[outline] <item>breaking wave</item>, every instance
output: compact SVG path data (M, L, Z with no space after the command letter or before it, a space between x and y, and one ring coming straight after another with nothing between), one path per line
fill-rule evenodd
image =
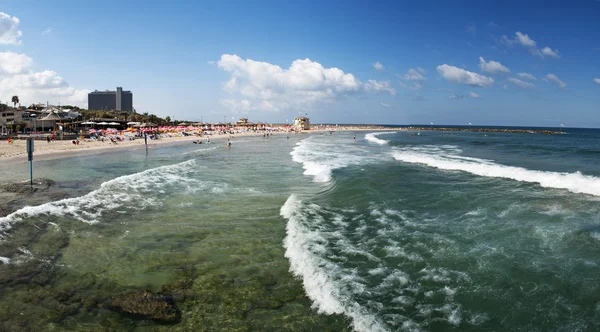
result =
M394 148L393 156L396 160L409 163L422 164L444 170L454 170L466 172L480 176L510 179L523 182L536 183L543 187L561 189L565 189L574 193L580 193L600 196L600 178L583 174L577 171L572 173L532 170L520 167L497 164L490 160L460 156L455 154L457 149L446 149L439 147L415 147Z
M394 132L379 132L377 133L370 133L365 135L365 139L371 142L382 145L389 143L389 140L385 140L378 138L379 135L390 134L396 133Z
M92 224L97 223L101 220L104 214L111 210L139 210L159 204L156 197L156 192L160 193L170 186L176 186L193 191L206 184L187 176L197 168L194 160L189 160L178 164L162 166L129 175L121 176L101 184L99 188L83 196L59 200L36 206L26 206L0 219L0 232L4 232L11 228L11 224L27 218L44 215L61 216L68 216L81 221Z
M313 176L313 182L327 182L331 181L333 170L377 160L381 160L381 156L374 154L366 148L353 144L347 144L348 141L344 141L327 136L324 140L317 137L310 137L297 143L290 154L295 162L302 163L304 170L304 175Z
M302 203L295 195L291 195L280 210L281 216L288 220L286 228L288 234L284 240L285 256L290 260L290 272L303 280L304 288L308 296L313 302L313 307L321 313L330 314L343 314L351 318L355 329L359 331L387 331L375 315L368 312L357 303L351 299L350 294L346 294L343 290L341 271L340 266L319 254L327 251L326 244L328 240L320 234L319 230L309 227L308 223L315 222L315 219L309 220L302 210Z

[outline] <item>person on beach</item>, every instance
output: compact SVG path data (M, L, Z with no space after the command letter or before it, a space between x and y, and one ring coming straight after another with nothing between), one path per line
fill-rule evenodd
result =
M50 136L45 137L47 138L47 143L50 143L51 141Z

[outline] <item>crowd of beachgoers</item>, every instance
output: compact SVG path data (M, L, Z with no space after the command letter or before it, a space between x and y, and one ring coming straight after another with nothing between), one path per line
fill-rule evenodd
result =
M299 131L288 125L279 126L248 127L204 126L165 126L138 128L128 128L124 130L110 129L98 129L90 128L77 135L62 135L58 132L45 133L36 137L41 141L36 141L34 155L41 156L62 155L72 153L101 151L105 149L113 149L117 147L128 147L143 146L147 142L150 146L163 143L189 141L193 143L200 143L210 141L217 142L221 139L246 136L261 136L281 134L304 134L314 132L354 131L367 130L388 130L393 129L380 126L366 125L313 125L310 130ZM22 159L27 158L25 134L18 137L14 137L0 143L0 159Z

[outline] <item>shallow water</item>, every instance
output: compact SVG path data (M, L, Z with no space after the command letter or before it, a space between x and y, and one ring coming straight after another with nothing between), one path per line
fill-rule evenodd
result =
M596 330L600 324L600 289L596 284L600 246L600 167L596 161L600 137L595 131L576 131L568 135L550 136L519 134L445 133L427 132L355 133L324 135L235 139L230 150L221 145L176 145L154 149L147 158L141 150L36 162L40 176L52 178L71 194L65 199L25 208L0 219L2 227L0 278L0 320L4 329L73 330L143 329L166 330L344 330L375 331L412 330ZM136 290L146 290L171 297L182 314L179 323L166 325L122 314L110 306L113 297Z

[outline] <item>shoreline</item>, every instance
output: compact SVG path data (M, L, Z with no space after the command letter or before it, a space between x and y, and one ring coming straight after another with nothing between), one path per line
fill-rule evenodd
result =
M36 140L34 156L34 160L49 160L64 157L105 153L115 149L144 149L144 140L139 138L131 141L120 141L115 144L107 140L103 142L97 141L84 141L77 145L72 144L72 140L55 140L50 143L40 140ZM553 135L566 134L562 132L543 129L534 129L484 128L480 127L468 128L440 127L405 127L365 126L358 125L354 126L323 127L319 126L315 129L305 131L298 133L292 133L296 135L309 135L313 133L338 132L391 131L436 131L502 133L523 133ZM219 141L231 136L238 137L261 137L265 132L240 132L242 133L205 135L201 137L197 136L182 136L162 137L158 140L151 140L148 144L149 149L160 145L171 144L181 144L198 140L205 141L208 136L212 140ZM6 142L0 142L0 162L18 163L27 161L26 140L19 139L10 144ZM272 135L293 134L282 130L268 133Z
M71 140L55 140L50 143L40 140L35 140L34 151L34 161L41 160L50 160L65 157L106 153L116 149L120 151L123 149L144 149L144 139L139 138L131 141L122 141L115 144L111 143L108 139L103 142L97 141L90 142L86 141L82 142L78 145L74 145ZM162 137L157 140L148 140L148 146L149 150L154 147L169 144L177 144L190 143L196 140L199 140L205 143L207 137L216 142L227 139L231 136L235 138L246 137L262 137L263 132L243 132L231 134L217 134L200 136L184 136ZM9 145L6 141L0 142L0 161L7 163L18 163L27 161L26 140L15 140ZM291 133L279 131L270 132L269 135L309 135L312 133L320 133L334 131L370 131L399 130L399 128L345 128L340 127L336 129L324 129L305 131L298 133Z

